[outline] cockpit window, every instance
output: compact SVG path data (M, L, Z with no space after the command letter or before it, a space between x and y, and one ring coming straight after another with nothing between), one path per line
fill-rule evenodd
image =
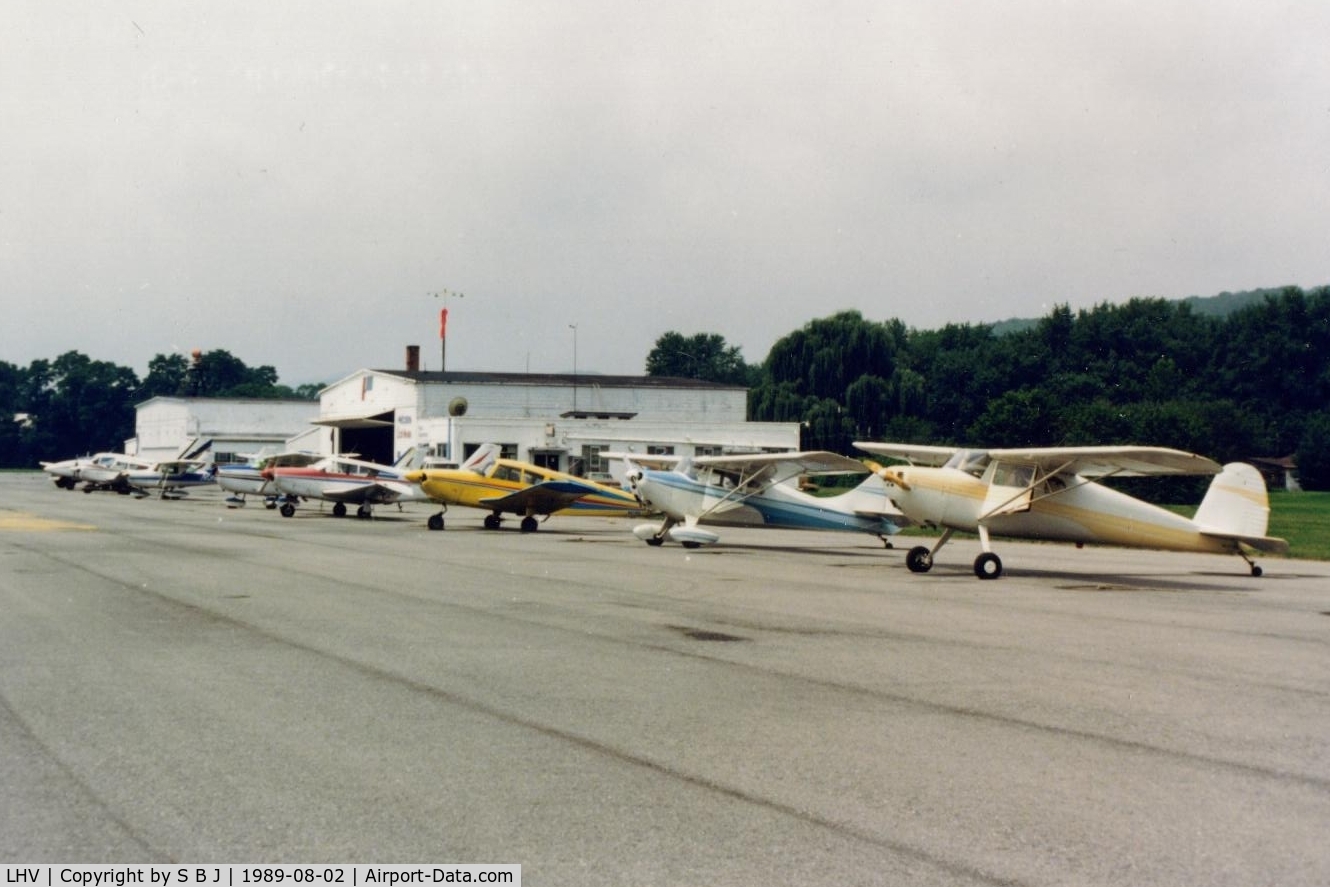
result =
M945 463L944 467L962 470L977 477L982 475L989 461L988 453L984 451L959 450Z

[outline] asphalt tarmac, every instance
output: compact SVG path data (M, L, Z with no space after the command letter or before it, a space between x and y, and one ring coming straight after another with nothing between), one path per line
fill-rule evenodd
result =
M228 510L217 491L175 502L60 491L40 474L0 474L0 862L521 863L525 885L1071 884L1326 885L1330 872L1330 564L1264 557L1265 577L1253 578L1238 558L997 542L1007 572L983 583L969 570L978 543L953 541L927 576L906 571L903 551L857 535L726 529L712 549L650 548L631 535L632 520L551 518L536 534L481 530L482 512L454 508L442 533L425 529L429 506L377 510L374 520L338 519L308 503L288 520L258 504Z

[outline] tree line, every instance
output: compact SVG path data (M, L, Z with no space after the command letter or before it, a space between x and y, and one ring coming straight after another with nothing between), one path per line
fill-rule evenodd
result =
M224 349L197 353L190 360L181 354L157 355L149 363L147 376L141 380L131 368L93 359L77 351L69 351L52 360L35 360L26 368L0 360L0 415L10 421L0 421L0 468L35 468L40 460L57 460L95 451L119 451L135 431L135 405L154 396L283 398L316 399L321 385L303 385L295 389L279 384L276 370L270 366L250 367Z
M802 423L804 447L850 453L855 439L1004 447L1132 443L1176 447L1224 461L1295 455L1301 481L1308 489L1330 489L1330 286L1309 291L1293 287L1265 293L1224 315L1207 314L1196 302L1138 299L1073 312L1064 304L1031 324L950 324L935 330L908 329L900 320L870 321L854 310L816 319L777 341L761 364L750 364L717 333L661 335L645 361L647 375L690 377L748 387L750 420ZM0 415L14 420L0 422L0 467L35 467L39 459L57 459L97 450L118 450L134 433L134 405L157 395L315 399L321 385L282 386L272 366L249 367L224 349L194 355L156 355L142 381L132 370L73 351L23 368L0 360Z
M647 360L647 372L748 384L750 419L803 423L803 446L849 453L859 439L1000 447L1123 444L1170 446L1226 461L1295 455L1304 488L1330 490L1330 287L1307 291L1292 287L1269 293L1220 317L1202 312L1195 303L1143 298L1076 311L1061 305L1036 322L1002 334L987 324L950 324L935 330L911 330L898 320L873 322L852 310L817 319L777 341L761 364L749 365L718 336L666 334Z

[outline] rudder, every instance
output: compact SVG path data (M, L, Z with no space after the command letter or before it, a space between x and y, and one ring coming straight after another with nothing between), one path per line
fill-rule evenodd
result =
M1263 477L1255 467L1245 463L1228 463L1212 481L1195 516L1195 522L1203 529L1228 535L1247 537L1264 537L1267 531L1269 514L1268 497Z

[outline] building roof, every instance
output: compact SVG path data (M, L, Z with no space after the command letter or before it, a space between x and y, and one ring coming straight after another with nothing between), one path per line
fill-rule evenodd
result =
M566 373L544 374L464 371L410 371L399 369L374 369L367 372L393 376L424 384L558 385L598 386L604 388L661 388L712 390L747 390L746 386L713 382L684 377L607 375L592 373Z

